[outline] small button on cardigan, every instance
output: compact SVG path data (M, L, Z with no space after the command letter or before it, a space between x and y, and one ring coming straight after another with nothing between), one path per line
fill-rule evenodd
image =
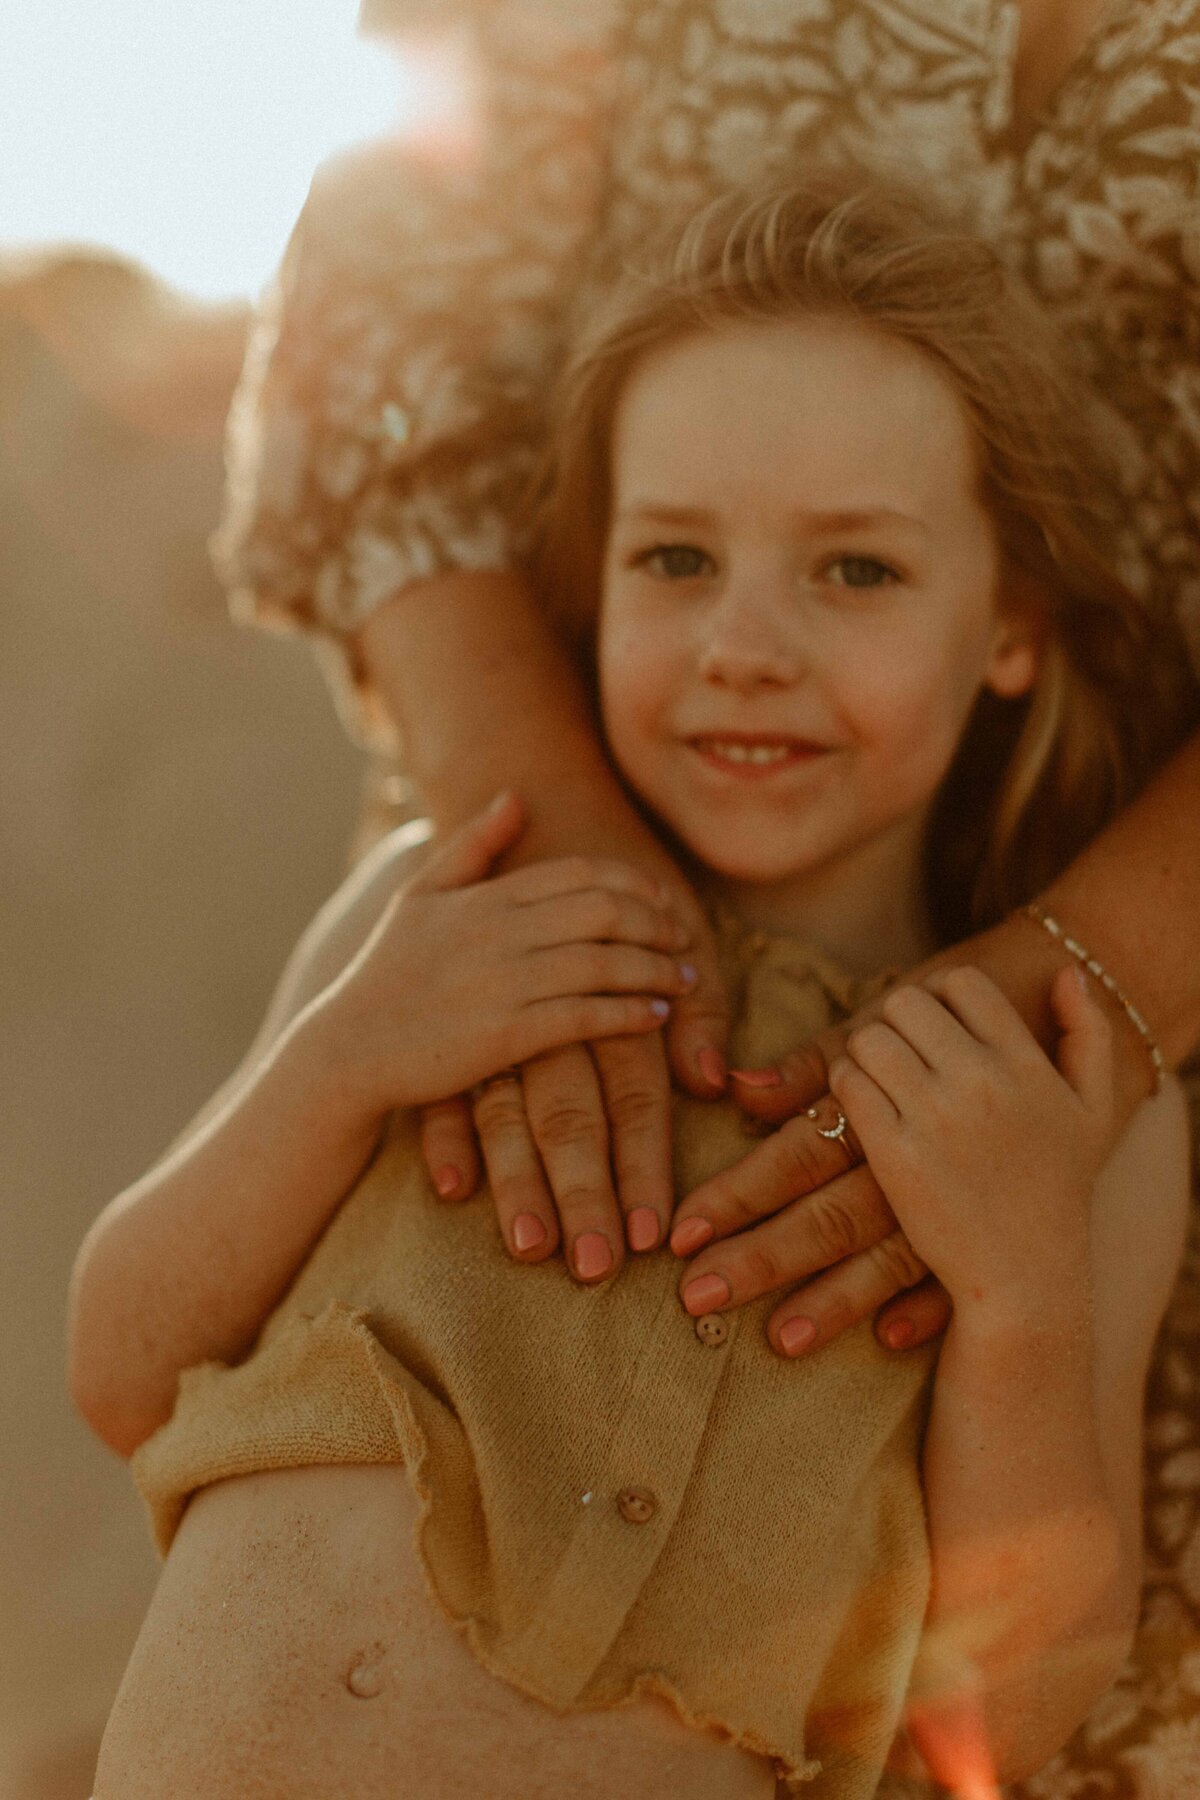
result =
M560 1259L520 1268L505 1254L489 1195L450 1208L437 1201L420 1160L416 1114L395 1113L379 1151L240 1366L206 1363L183 1373L174 1416L136 1451L132 1466L164 1555L191 1493L226 1476L318 1463L404 1463L423 1508L417 1543L433 1592L485 1668L556 1710L615 1705L636 1690L669 1698L684 1719L764 1755L811 1800L864 1800L876 1794L918 1649L931 1578L918 1462L936 1349L890 1356L863 1323L811 1357L789 1363L770 1350L763 1328L776 1297L693 1321L678 1298L683 1265L666 1249L630 1258L618 1278L588 1289L572 1281ZM722 916L717 936L735 1010L734 1057L770 1061L854 1007L874 988L793 939L752 937ZM674 1096L675 1174L680 1196L746 1152L736 1107Z

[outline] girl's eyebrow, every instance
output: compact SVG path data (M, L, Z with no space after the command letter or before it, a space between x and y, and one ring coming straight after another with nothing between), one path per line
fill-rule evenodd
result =
M794 521L803 528L829 533L864 529L874 525L902 525L928 536L931 528L923 520L893 508L878 508L869 510L798 512L793 515ZM715 523L715 515L706 509L669 506L652 503L640 503L620 510L615 517L620 522L644 521L681 526L710 526Z

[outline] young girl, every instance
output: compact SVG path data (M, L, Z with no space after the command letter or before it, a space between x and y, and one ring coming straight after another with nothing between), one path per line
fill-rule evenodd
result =
M811 1147L857 1134L901 1226L886 1252L945 1283L956 1312L939 1354L887 1357L864 1324L792 1367L761 1340L768 1299L733 1312L718 1270L688 1288L651 1212L618 1279L619 1249L585 1228L567 1248L584 1288L516 1220L517 1269L489 1205L440 1206L423 1173L413 1109L565 1041L653 1029L690 974L659 895L633 870L578 859L492 877L523 816L510 794L441 848L398 833L355 873L303 938L247 1061L163 1161L105 1210L83 1244L72 1284L72 1378L83 1415L133 1465L167 1562L100 1751L96 1800L237 1796L762 1797L785 1791L856 1800L927 1770L965 1795L1041 1767L1116 1675L1130 1644L1139 1598L1141 1385L1182 1247L1187 1139L1178 1091L1167 1081L1108 1157L1110 1003L1090 978L1059 975L1053 1061L990 982L968 968L888 993L829 1074L837 1111L805 1122ZM1147 718L1145 632L1115 565L1099 464L1065 354L986 248L928 219L914 200L829 179L710 208L685 234L667 269L632 277L574 358L539 516L538 561L592 656L606 742L629 790L706 884L738 1013L735 1054L764 1063L886 988L887 966L916 960L962 925L1026 902L1144 775L1175 729L1169 673ZM732 1107L675 1097L677 1251L702 1242L707 1187L746 1147Z

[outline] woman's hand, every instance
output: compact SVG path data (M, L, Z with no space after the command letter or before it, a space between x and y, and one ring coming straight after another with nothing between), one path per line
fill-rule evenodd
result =
M693 1314L739 1306L764 1294L789 1289L767 1322L768 1340L780 1355L794 1355L820 1347L850 1326L875 1313L875 1335L889 1349L915 1348L940 1334L952 1316L949 1296L909 1244L849 1129L837 1140L819 1136L835 1124L839 1107L828 1091L827 1069L844 1050L850 1033L881 1013L882 996L842 1025L830 1028L772 1069L733 1073L732 1090L743 1108L772 1130L746 1157L687 1196L676 1213L670 1241L678 1254L693 1257L680 1281L684 1303ZM1025 920L1012 918L934 957L902 978L907 985L922 984L938 971L968 964L989 974L1043 1046L1052 1046L1057 1036L1049 998L1055 975L1072 961L1055 941ZM1141 1040L1113 1007L1116 1088L1109 1147L1152 1086L1152 1071ZM710 1275L722 1283L696 1291L692 1284Z
M683 994L694 977L676 958L687 939L648 878L624 864L597 858L565 858L487 879L492 866L524 828L524 810L515 795L506 793L449 839L389 902L374 930L341 975L313 1003L313 1013L342 1087L367 1114L382 1116L393 1108L441 1100L518 1062L579 1039L658 1031L670 1007L667 997Z

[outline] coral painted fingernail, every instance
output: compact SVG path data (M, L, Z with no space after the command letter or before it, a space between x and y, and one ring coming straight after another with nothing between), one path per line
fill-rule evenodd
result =
M541 1220L536 1215L526 1212L518 1215L513 1219L512 1232L513 1244L517 1250L523 1252L534 1247L546 1239L546 1230Z
M911 1321L902 1319L890 1323L886 1328L884 1334L886 1343L893 1349L901 1349L907 1347L912 1341L915 1335L915 1327Z
M612 1266L612 1252L606 1238L600 1232L586 1232L577 1239L574 1248L574 1263L577 1274L584 1279L591 1279L606 1273Z
M434 1176L434 1183L437 1193L441 1196L445 1197L454 1192L459 1185L462 1178L458 1169L452 1165L444 1165L437 1170Z
M790 1354L795 1354L807 1347L817 1337L817 1327L812 1320L805 1318L791 1318L780 1329L780 1340L786 1352Z
M630 1247L636 1251L647 1251L655 1247L659 1234L659 1222L654 1210L644 1206L633 1209L627 1217L627 1234Z
M705 1047L698 1052L696 1060L701 1074L708 1082L719 1088L724 1089L726 1078L726 1069L724 1060L718 1051L711 1047Z
M708 1274L688 1283L681 1292L688 1313L697 1314L717 1309L728 1304L731 1298L729 1283L720 1275Z
M730 1069L730 1074L733 1079L752 1089L765 1089L779 1087L782 1079L779 1072L773 1069L753 1070Z
M714 1229L710 1221L696 1217L682 1222L675 1227L670 1236L670 1248L678 1255L689 1255L708 1242L714 1236Z

